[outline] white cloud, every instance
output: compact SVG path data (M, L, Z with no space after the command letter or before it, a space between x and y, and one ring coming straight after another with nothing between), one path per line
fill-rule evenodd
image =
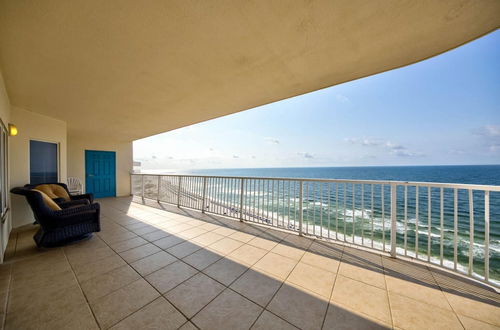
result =
M336 96L335 96L338 101L342 103L350 103L350 99L346 96L342 94L336 94Z
M236 159L241 158L237 155L233 155L232 158L234 159Z
M299 152L296 154L304 158L309 159L313 159L314 157L313 155L307 152Z
M280 144L280 141L278 139L270 137L265 137L264 140L269 143L276 144Z
M343 140L351 144L364 146L367 147L382 147L388 150L390 153L399 157L408 157L423 156L423 153L413 152L409 151L408 148L402 145L395 143L391 141L386 141L379 139L374 138L359 137L347 138Z

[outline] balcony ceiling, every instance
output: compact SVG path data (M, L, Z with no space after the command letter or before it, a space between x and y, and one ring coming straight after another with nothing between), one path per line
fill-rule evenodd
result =
M225 115L410 64L441 53L486 34L500 26L500 0L466 1L451 0L431 1L344 0L306 1L146 1L128 0L118 1L84 0L18 1L0 0L0 64L12 105L67 121L70 134L95 134L126 141L140 138Z

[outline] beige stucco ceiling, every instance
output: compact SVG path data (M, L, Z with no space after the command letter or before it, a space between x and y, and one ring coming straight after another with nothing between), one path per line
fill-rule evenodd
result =
M120 140L133 140L319 89L413 63L438 54L481 36L500 26L500 0L461 1L455 0L330 0L288 1L150 0L146 1L60 0L28 1L0 0L0 64L12 105L67 121L70 134L97 134Z

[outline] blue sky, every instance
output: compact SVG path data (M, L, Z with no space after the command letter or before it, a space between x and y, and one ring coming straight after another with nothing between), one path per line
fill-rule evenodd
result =
M485 164L500 164L500 30L439 56L405 67L259 107L238 113L139 140L134 142L134 159L140 161L143 169L176 169L266 167L333 166Z

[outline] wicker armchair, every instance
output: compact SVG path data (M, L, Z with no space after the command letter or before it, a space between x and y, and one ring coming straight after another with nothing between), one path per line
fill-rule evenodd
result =
M63 183L40 183L38 184L27 184L23 187L30 189L34 189L37 187L44 185L56 185L61 187L65 190L67 194L67 195L66 199L60 196L52 197L56 203L60 204L75 201L81 201L75 204L82 204L82 200L88 200L89 203L92 204L94 199L93 194L89 193L82 194L76 195L71 195L67 185Z
M53 247L62 245L89 237L94 232L100 232L100 206L98 203L88 204L88 201L84 204L64 203L54 206L50 204L50 199L41 192L24 187L14 188L10 192L25 196L32 210L36 220L40 224L40 228L33 238L38 247Z

